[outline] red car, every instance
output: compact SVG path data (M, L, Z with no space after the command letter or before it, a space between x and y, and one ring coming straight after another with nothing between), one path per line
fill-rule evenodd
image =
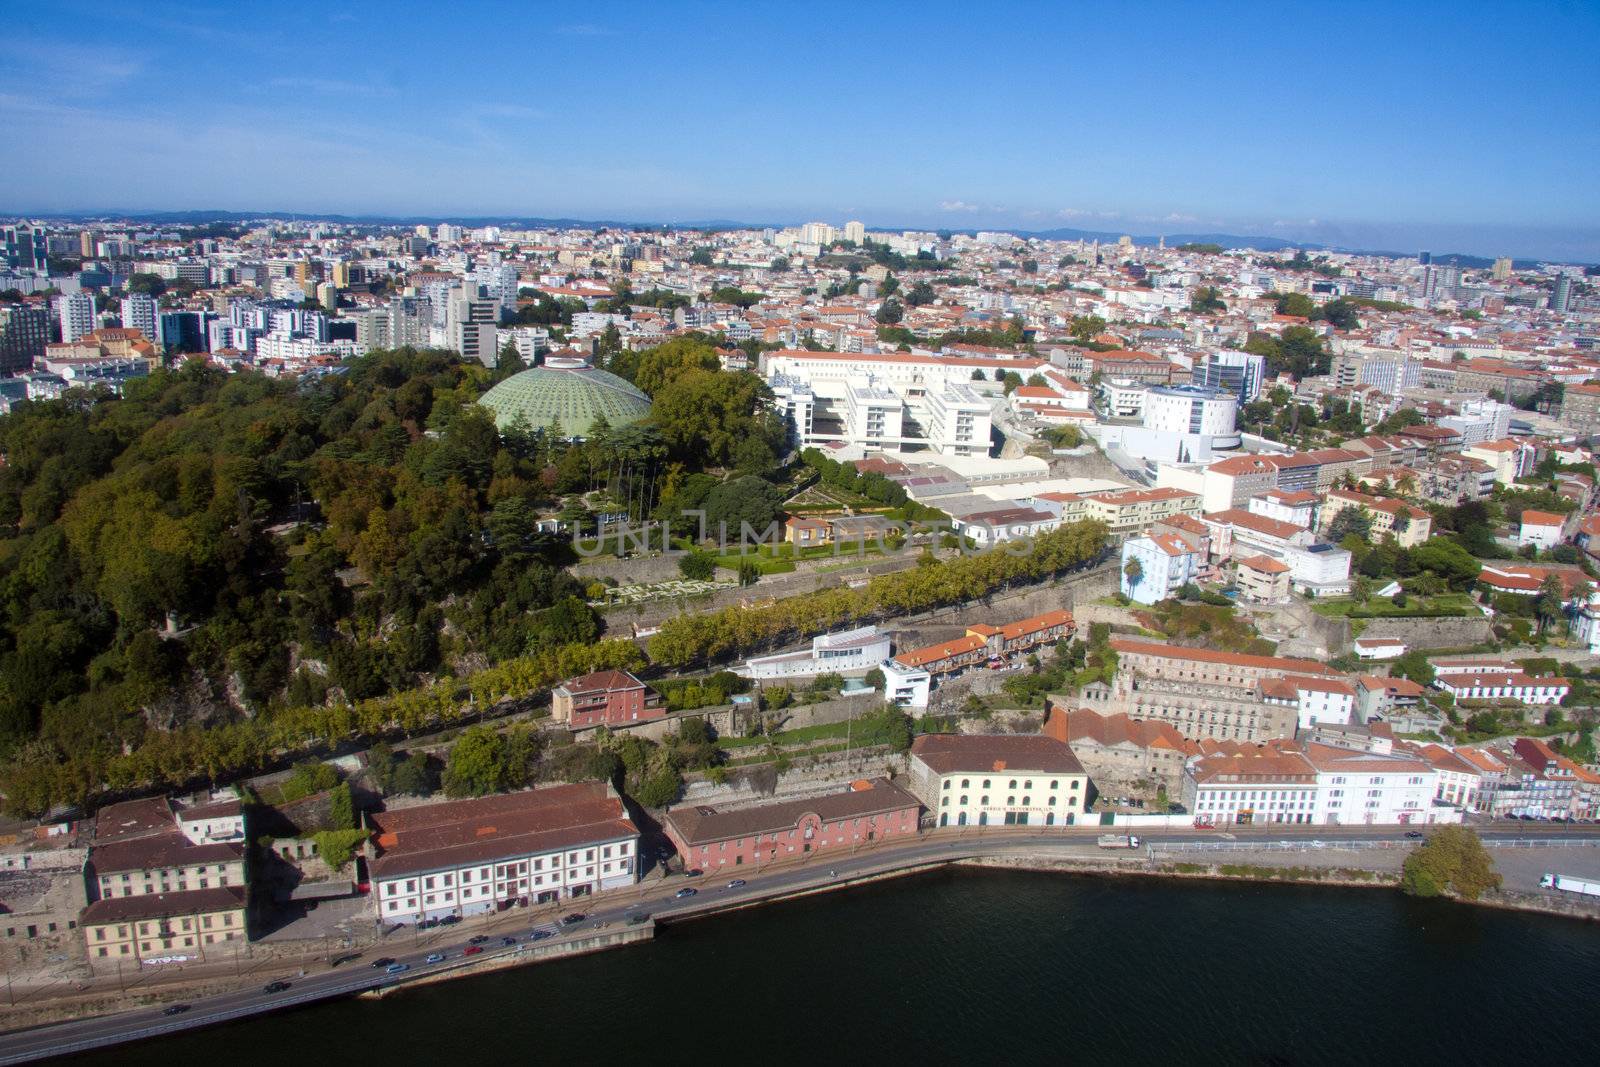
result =
M462 954L464 957L478 954L483 952L483 948L479 945L469 945L463 950Z

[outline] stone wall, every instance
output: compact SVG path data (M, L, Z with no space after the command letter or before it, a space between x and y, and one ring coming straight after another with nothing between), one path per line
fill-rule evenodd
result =
M1476 614L1467 617L1419 618L1385 618L1368 620L1368 624L1360 636L1366 638L1386 637L1402 640L1410 647L1422 649L1462 648L1493 642L1494 637L1489 619Z

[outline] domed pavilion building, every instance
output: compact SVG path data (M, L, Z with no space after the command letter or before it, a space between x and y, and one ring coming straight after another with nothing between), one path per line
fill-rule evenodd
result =
M609 426L616 427L640 421L651 413L651 401L642 391L618 376L595 368L583 358L548 357L544 364L518 373L493 386L478 401L491 412L501 432L521 421L529 431L547 431L557 426L562 438L585 438L601 415Z

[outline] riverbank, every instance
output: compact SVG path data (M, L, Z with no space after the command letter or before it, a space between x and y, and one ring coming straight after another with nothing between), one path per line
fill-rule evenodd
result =
M592 909L584 925L567 930L552 913L539 917L513 912L469 922L402 950L397 942L363 947L373 956L386 949L414 967L399 981L365 973L366 960L296 977L292 996L270 1000L259 997L260 975L230 982L223 976L150 990L137 1002L105 994L64 998L6 1017L11 1026L29 1026L120 1010L120 1014L84 1021L99 1025L113 1042L119 1026L147 1034L155 1007L178 1000L231 1000L230 1018L278 1010L290 1002L345 997L382 985L386 993L606 950L651 939L658 924L666 927L782 901L796 901L943 868L1004 869L1117 877L1139 876L1141 880L1237 881L1393 889L1411 844L1403 840L1201 841L1192 837L1154 842L1154 851L1127 852L1098 849L1094 836L994 831L972 835L936 831L909 842L868 846L846 855L822 856L745 872L743 881L719 883L726 870L699 881L655 878L634 888L584 902ZM1515 867L1510 890L1476 902L1498 908L1600 920L1600 903L1522 892L1515 887L1536 884L1541 869L1588 876L1600 863L1600 837L1591 845L1494 848L1497 867ZM462 957L463 944L445 944L439 937L463 938L480 933L493 937L518 935L516 951L489 944L482 956ZM223 1020L204 1003L164 1028L178 1029ZM529 921L557 931L550 941L527 942ZM420 956L436 948L449 962L429 966ZM697 888L696 894L679 899L674 887ZM6 1038L0 1038L0 1060L6 1059Z

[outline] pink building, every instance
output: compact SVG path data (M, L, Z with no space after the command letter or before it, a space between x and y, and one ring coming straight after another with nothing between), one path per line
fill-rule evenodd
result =
M552 690L552 718L573 730L601 726L627 725L661 718L667 713L661 696L627 671L605 670L567 680Z
M663 828L686 867L715 872L800 858L808 854L855 847L918 833L920 805L915 796L884 778L854 782L848 792L724 811L705 805L686 805L665 814Z

